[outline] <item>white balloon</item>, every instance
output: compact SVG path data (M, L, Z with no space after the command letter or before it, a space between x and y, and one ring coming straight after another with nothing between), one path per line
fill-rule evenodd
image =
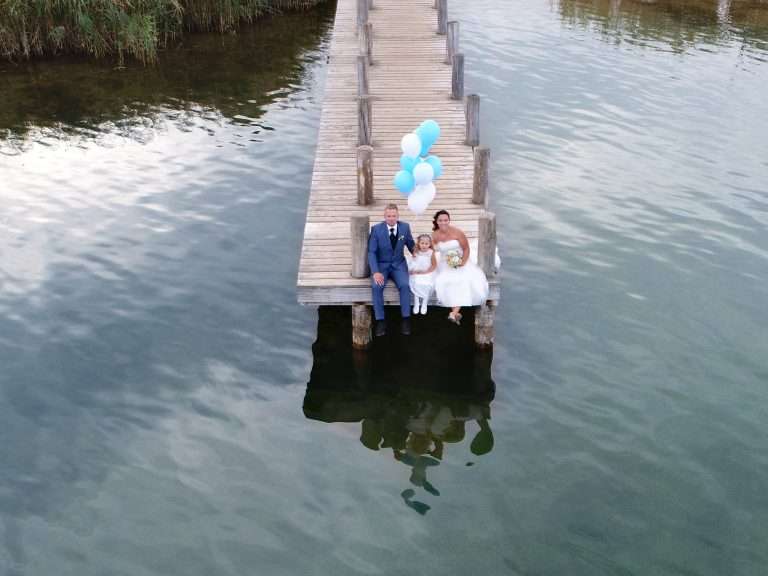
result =
M408 205L410 210L417 215L422 214L426 209L431 201L428 191L420 186L415 189L408 197Z
M434 169L429 163L425 162L421 162L414 167L413 174L417 186L420 185L424 185L428 184L432 182L434 178Z
M424 195L428 199L428 203L430 203L434 200L436 193L436 188L434 182L429 182L429 183L417 186L415 188L413 193L419 192Z
M422 145L421 140L418 135L414 133L411 133L404 136L401 141L401 148L404 154L409 157L418 157L421 151Z

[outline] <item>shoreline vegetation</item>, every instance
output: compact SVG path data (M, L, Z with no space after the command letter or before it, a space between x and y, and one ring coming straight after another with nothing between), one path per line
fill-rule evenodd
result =
M258 139L272 129L261 120L266 108L278 100L289 98L304 85L315 63L325 58L324 47L335 19L335 2L329 1L306 11L289 11L242 26L236 34L198 33L186 35L162 50L151 66L128 58L117 74L113 60L77 55L34 59L21 65L0 60L0 156L17 153L33 142L65 141L76 146L113 136L140 141L150 138L165 126L174 125L182 130L199 129L198 117L207 121L213 119L250 128L244 135Z
M62 54L83 54L99 58L116 57L121 64L127 57L145 63L154 63L160 49L181 38L184 33L200 31L215 31L223 34L235 32L240 26L250 23L262 16L289 10L306 10L328 0L0 0L0 58L7 60L25 60Z

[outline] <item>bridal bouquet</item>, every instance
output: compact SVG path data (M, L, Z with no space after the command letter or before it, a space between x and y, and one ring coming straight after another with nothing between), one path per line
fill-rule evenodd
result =
M456 269L456 268L460 267L462 260L460 253L456 250L451 250L446 253L445 259L449 267Z

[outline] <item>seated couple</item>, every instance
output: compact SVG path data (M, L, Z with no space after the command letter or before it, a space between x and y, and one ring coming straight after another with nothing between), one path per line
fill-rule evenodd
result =
M413 314L426 314L427 304L433 289L439 306L451 308L447 319L458 325L462 317L460 307L482 305L486 300L489 292L488 283L484 273L470 258L470 248L465 234L458 228L451 225L449 212L440 209L434 216L432 235L422 234L414 241L409 224L399 220L398 205L390 204L385 208L384 221L372 227L368 243L368 258L372 276L373 305L376 323L375 336L383 336L386 332L384 309L384 289L389 277L393 280L399 292L402 319L401 332L405 335L410 335L411 296L413 295ZM408 262L405 253L406 247L412 257Z

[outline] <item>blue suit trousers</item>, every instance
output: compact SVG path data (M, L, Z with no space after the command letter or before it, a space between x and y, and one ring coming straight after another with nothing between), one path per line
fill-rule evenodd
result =
M384 283L381 287L372 280L374 314L376 320L384 320L385 316L384 307L384 289L389 279L393 280L400 294L400 300L401 314L403 318L408 318L410 314L411 295L409 281L409 274L406 263L404 261L400 266L393 268L389 266L380 268L380 272L384 275Z

